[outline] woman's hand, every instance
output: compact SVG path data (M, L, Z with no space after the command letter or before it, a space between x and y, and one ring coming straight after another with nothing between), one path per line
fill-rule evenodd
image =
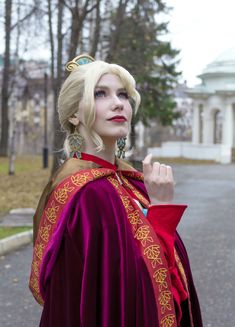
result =
M173 200L174 190L174 182L172 168L169 166L162 164L158 162L151 163L152 158L152 154L148 154L143 161L143 170L145 187L146 187L151 204L154 205L161 203L168 203Z

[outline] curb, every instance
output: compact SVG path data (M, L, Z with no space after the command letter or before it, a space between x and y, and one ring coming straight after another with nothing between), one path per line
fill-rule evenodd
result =
M26 245L32 242L33 238L33 231L31 228L31 230L23 232L13 235L9 237L3 238L5 239L0 240L0 256L6 254L11 251L15 250L24 245Z

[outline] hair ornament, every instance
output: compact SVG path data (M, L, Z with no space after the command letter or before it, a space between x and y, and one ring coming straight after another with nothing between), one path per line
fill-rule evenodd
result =
M95 61L94 58L87 54L83 54L76 57L73 60L69 61L66 65L66 70L70 72L74 70L74 68L78 67L79 66L91 63Z

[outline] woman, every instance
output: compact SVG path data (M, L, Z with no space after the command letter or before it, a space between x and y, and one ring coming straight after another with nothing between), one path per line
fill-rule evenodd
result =
M40 200L34 219L34 251L30 281L30 287L37 301L44 305L40 325L44 327L99 327L141 327L202 326L200 310L192 278L185 248L176 231L177 226L186 206L169 204L173 198L174 181L171 168L156 162L152 164L150 154L143 160L143 175L115 156L117 140L119 157L123 157L125 138L129 131L133 111L138 109L140 97L135 88L135 82L132 76L123 68L117 65L94 60L89 56L83 55L77 57L66 65L71 72L63 85L59 96L58 105L59 116L62 128L66 130L65 150L68 158L60 168L47 186Z

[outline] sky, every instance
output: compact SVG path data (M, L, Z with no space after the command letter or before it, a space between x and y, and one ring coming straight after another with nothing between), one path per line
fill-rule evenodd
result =
M225 0L221 1L209 0L165 0L166 3L173 8L170 14L169 28L170 32L169 38L173 46L181 51L180 56L181 62L179 67L183 74L183 79L186 80L189 86L193 86L201 82L196 76L200 74L205 67L222 53L232 48L235 48L235 21L234 17L235 11L235 0Z
M168 37L174 48L181 50L179 57L180 61L179 68L182 72L182 81L186 79L188 86L193 86L201 82L196 76L199 75L206 66L222 53L227 50L235 47L235 0L225 0L221 1L211 0L165 0L166 4L173 8L169 15L169 29L170 33ZM40 52L42 57L47 57L49 52L41 50ZM0 44L0 51L2 54L3 48L3 41ZM36 57L38 57L38 49L35 49ZM1 25L1 35L2 33L3 23Z

